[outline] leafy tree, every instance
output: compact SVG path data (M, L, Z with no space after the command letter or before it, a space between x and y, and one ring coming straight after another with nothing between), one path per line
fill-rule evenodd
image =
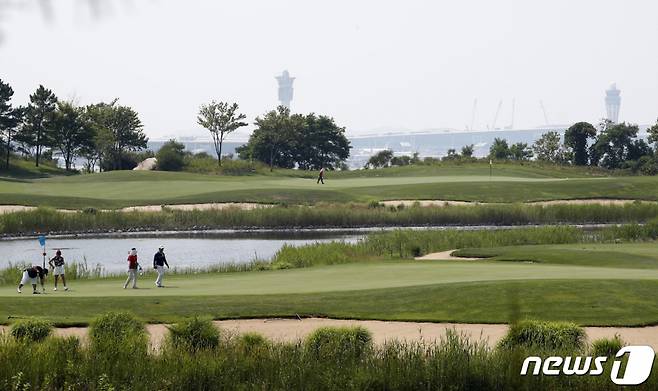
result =
M370 157L365 167L366 168L381 168L389 166L394 156L393 151L389 149L381 151Z
M90 125L85 114L84 108L76 107L72 102L57 102L58 109L55 113L53 124L52 145L59 150L64 159L66 170L70 170L75 157L79 156L84 149L89 146L93 138L93 129Z
M559 133L554 131L545 133L534 143L532 148L537 160L555 163L562 163L565 159L565 152L562 146Z
M265 163L269 165L271 171L274 167L289 168L293 168L296 162L298 143L304 127L304 117L297 114L291 115L289 108L280 105L276 110L271 111L267 113L262 117L257 117L255 121L256 128L250 137L248 144L238 149L239 156L244 159L254 159Z
M510 158L510 151L507 140L499 138L495 138L490 148L489 157L493 159L497 159L502 160Z
M137 112L129 107L120 105L113 108L112 125L110 129L112 132L114 145L113 148L115 163L118 163L118 169L123 169L123 156L126 151L138 151L147 147L148 139L143 132L143 126Z
M247 123L241 121L246 118L246 115L238 113L238 103L231 104L224 102L218 102L212 101L210 104L201 106L197 119L197 123L209 130L212 136L216 153L218 158L218 163L221 167L222 151L222 147L225 137L239 128L247 125Z
M6 151L6 168L9 169L9 162L11 150L12 138L13 133L18 125L21 121L23 113L22 108L13 108L10 102L13 96L14 92L10 85L4 82L0 78L0 135L5 137L4 143Z
M525 143L520 142L514 144L510 146L509 151L509 156L512 160L521 161L525 161L531 159L533 155L532 149Z
M573 163L576 165L588 165L588 142L590 138L594 138L597 132L595 127L589 123L585 122L578 122L565 131L564 144L571 149L573 157Z
M472 144L464 146L463 146L461 150L461 156L465 158L470 158L473 156L474 150L474 145Z
M412 164L412 157L407 155L404 155L400 156L395 156L391 159L390 164L392 166L407 166L411 164Z
M658 119L655 124L648 129L647 128L648 136L648 142L651 143L656 144L658 141ZM657 143L656 149L658 149L658 145Z
M57 106L57 98L53 92L42 85L41 84L34 94L30 95L30 102L27 107L25 120L26 122L20 134L20 141L29 146L34 148L35 152L36 166L39 166L41 156L44 148L51 146L52 140L53 123Z
M136 111L129 107L118 105L116 99L110 103L100 103L86 107L86 113L95 134L94 143L95 154L99 157L99 162L104 169L123 169L132 166L133 157L128 156L128 152L134 152L146 148L148 139L143 132L143 126Z
M157 169L163 171L180 171L184 167L185 149L185 144L179 143L172 139L165 143L156 154L157 164Z
M608 125L606 129L600 133L596 141L590 148L590 159L593 164L597 164L610 169L621 168L623 163L635 156L639 152L641 153L645 147L634 140L637 136L639 129L637 125L632 125L624 123Z
M339 163L344 161L349 157L350 143L345 134L345 128L337 126L333 118L326 116L316 116L313 112L303 118L304 126L300 133L296 133L297 143L297 153L295 159L300 169L317 170L323 167L330 169L336 168ZM294 129L298 131L301 129Z
M447 154L444 158L443 156L443 160L456 160L460 158L461 157L457 154L456 149L452 148L451 148L447 150Z

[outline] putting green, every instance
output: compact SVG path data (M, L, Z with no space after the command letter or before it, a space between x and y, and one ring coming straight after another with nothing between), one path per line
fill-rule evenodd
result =
M386 171L362 172L362 177L351 172L330 174L325 185L318 185L314 178L278 175L221 176L186 173L124 171L31 180L12 180L0 179L0 204L40 205L67 208L110 207L172 203L245 202L288 202L292 203L339 202L397 199L434 199L497 202L519 202L557 199L598 198L655 199L658 192L658 179L650 177L564 177L530 175L538 172L508 172L490 177L481 170L465 170L461 176L459 170L436 168L432 171L424 167L402 171L393 171L394 175L388 175Z
M113 279L70 282L71 292L49 292L48 296L102 297L121 296L190 296L300 294L379 289L455 283L468 283L490 281L581 279L585 280L608 279L658 280L658 269L652 270L516 263L443 261L411 262L391 262L361 263L276 271L167 276L165 289L158 289L153 284L154 276L152 272L139 280L140 289L122 289L123 280ZM0 296L17 297L16 287L0 287ZM27 287L23 295L29 296L31 288ZM52 288L52 280L46 284Z

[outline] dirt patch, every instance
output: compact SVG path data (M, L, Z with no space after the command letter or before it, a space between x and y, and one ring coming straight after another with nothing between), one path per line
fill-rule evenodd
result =
M478 258L460 257L451 255L453 252L458 251L453 249L446 251L427 254L423 256L413 258L416 260L446 260L467 261L480 260L485 258Z
M392 340L411 342L430 342L437 341L446 336L447 330L454 330L473 340L481 340L493 347L507 332L508 326L501 324L467 324L411 322L343 320L319 318L308 318L303 320L289 319L249 319L214 321L214 325L234 334L240 334L248 332L257 332L270 339L282 342L292 342L304 338L318 327L333 326L362 326L368 329L373 335L374 342L379 345ZM628 345L647 345L652 346L654 350L658 350L658 326L636 328L622 327L585 327L589 342L601 338L611 338L618 334ZM152 346L157 349L162 343L167 334L167 325L146 325L151 340ZM75 336L86 341L87 335L87 328L60 328L55 330L55 336ZM8 331L7 327L0 326L0 332Z

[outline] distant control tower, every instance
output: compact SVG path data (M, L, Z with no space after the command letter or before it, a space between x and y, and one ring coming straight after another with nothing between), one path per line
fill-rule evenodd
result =
M290 108L290 104L293 98L293 83L295 79L294 77L290 77L288 70L284 70L281 76L276 76L279 86L278 91L278 97L281 105Z
M619 118L619 114L621 102L620 91L621 90L617 89L616 83L612 83L609 88L606 92L605 102L607 114L607 119L613 123L617 123Z

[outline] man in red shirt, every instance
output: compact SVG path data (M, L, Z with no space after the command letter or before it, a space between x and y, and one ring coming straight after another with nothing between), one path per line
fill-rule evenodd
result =
M128 277L125 283L123 288L126 289L132 280L132 288L137 290L137 276L139 264L138 263L137 252L136 248L132 248L127 259L128 265Z

